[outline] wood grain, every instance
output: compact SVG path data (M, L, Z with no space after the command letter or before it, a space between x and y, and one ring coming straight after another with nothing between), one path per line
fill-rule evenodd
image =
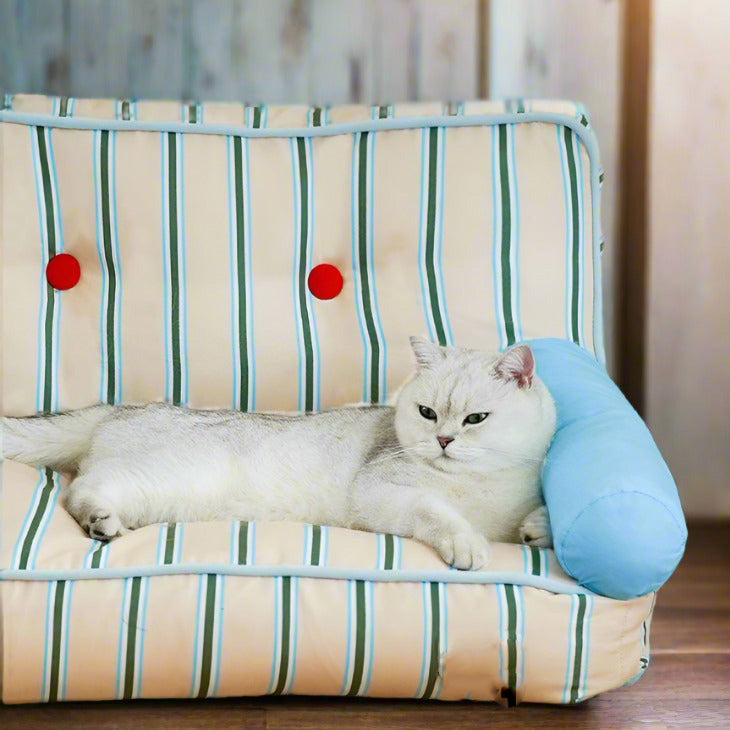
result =
M524 705L509 709L493 704L344 699L312 697L254 698L196 701L150 701L58 704L54 706L0 706L0 726L5 730L53 727L116 730L219 728L225 730L252 728L318 730L372 728L504 728L525 727L594 728L730 728L730 523L692 523L686 556L673 577L660 593L652 629L653 660L644 678L635 685L610 692L575 707Z
M279 0L123 0L1 0L0 5L0 91L72 95L211 100L240 100L269 103L383 103L430 98L460 100L477 97L479 90L478 0Z

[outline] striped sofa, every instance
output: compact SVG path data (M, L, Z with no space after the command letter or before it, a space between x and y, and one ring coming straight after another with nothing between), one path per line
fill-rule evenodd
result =
M0 233L2 257L2 412L11 416L65 410L97 403L166 401L193 407L312 411L347 402L383 403L412 368L407 335L424 333L436 341L496 350L532 336L572 340L602 361L599 195L600 169L588 116L580 106L564 102L471 102L321 108L97 100L15 96L0 110ZM0 603L2 610L2 698L4 702L301 694L575 703L640 677L649 662L649 633L654 593L621 602L590 592L563 571L552 550L499 544L487 571L452 571L427 547L412 540L321 526L280 523L196 523L147 526L105 545L88 538L59 504L61 476L4 461L0 535ZM334 264L345 278L341 293L329 300L313 297L306 283L313 265ZM65 292L47 283L46 265L62 252L74 256L82 278Z

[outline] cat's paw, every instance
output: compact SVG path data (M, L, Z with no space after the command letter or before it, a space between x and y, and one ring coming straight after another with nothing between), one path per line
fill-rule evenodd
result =
M102 541L108 541L123 534L128 531L123 525L120 519L114 513L92 512L82 526L86 529L91 538Z
M437 551L443 560L457 569L466 570L478 570L486 566L490 558L490 547L486 538L478 533L472 531L453 534L443 538L436 547Z
M552 547L552 538L551 529L548 512L546 506L541 506L529 514L525 519L519 529L520 538L523 543L531 546L540 547Z

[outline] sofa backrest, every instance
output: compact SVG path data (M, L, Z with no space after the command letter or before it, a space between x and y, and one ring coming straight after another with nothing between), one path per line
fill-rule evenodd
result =
M550 336L573 340L602 359L599 248L599 169L596 144L583 108L567 102L484 102L319 108L68 99L18 96L0 114L0 241L2 260L2 411L14 415L72 409L99 402L132 403L165 400L192 406L269 410L314 410L348 402L383 402L413 368L407 336L420 333L440 342L487 349L504 348L521 339ZM52 288L44 276L49 259L61 252L71 253L81 266L80 283L65 292ZM344 277L343 291L328 301L313 297L308 287L309 271L320 262L334 264Z

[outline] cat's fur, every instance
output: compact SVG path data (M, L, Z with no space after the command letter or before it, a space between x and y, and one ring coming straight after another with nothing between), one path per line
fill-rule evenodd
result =
M288 520L364 529L416 538L436 549L445 561L461 569L478 569L488 563L489 541L522 541L546 547L551 541L547 512L541 498L539 471L555 429L555 408L548 390L534 374L534 358L528 346L520 345L499 356L455 347L443 348L421 339L411 338L419 368L399 393L395 407L347 407L312 415L251 414L229 411L198 411L159 404L121 407L99 406L57 416L3 419L6 457L75 474L64 501L68 510L92 537L106 540L147 524L168 521L221 520ZM481 424L465 424L466 415L489 413ZM427 406L438 420L423 417L418 406Z

